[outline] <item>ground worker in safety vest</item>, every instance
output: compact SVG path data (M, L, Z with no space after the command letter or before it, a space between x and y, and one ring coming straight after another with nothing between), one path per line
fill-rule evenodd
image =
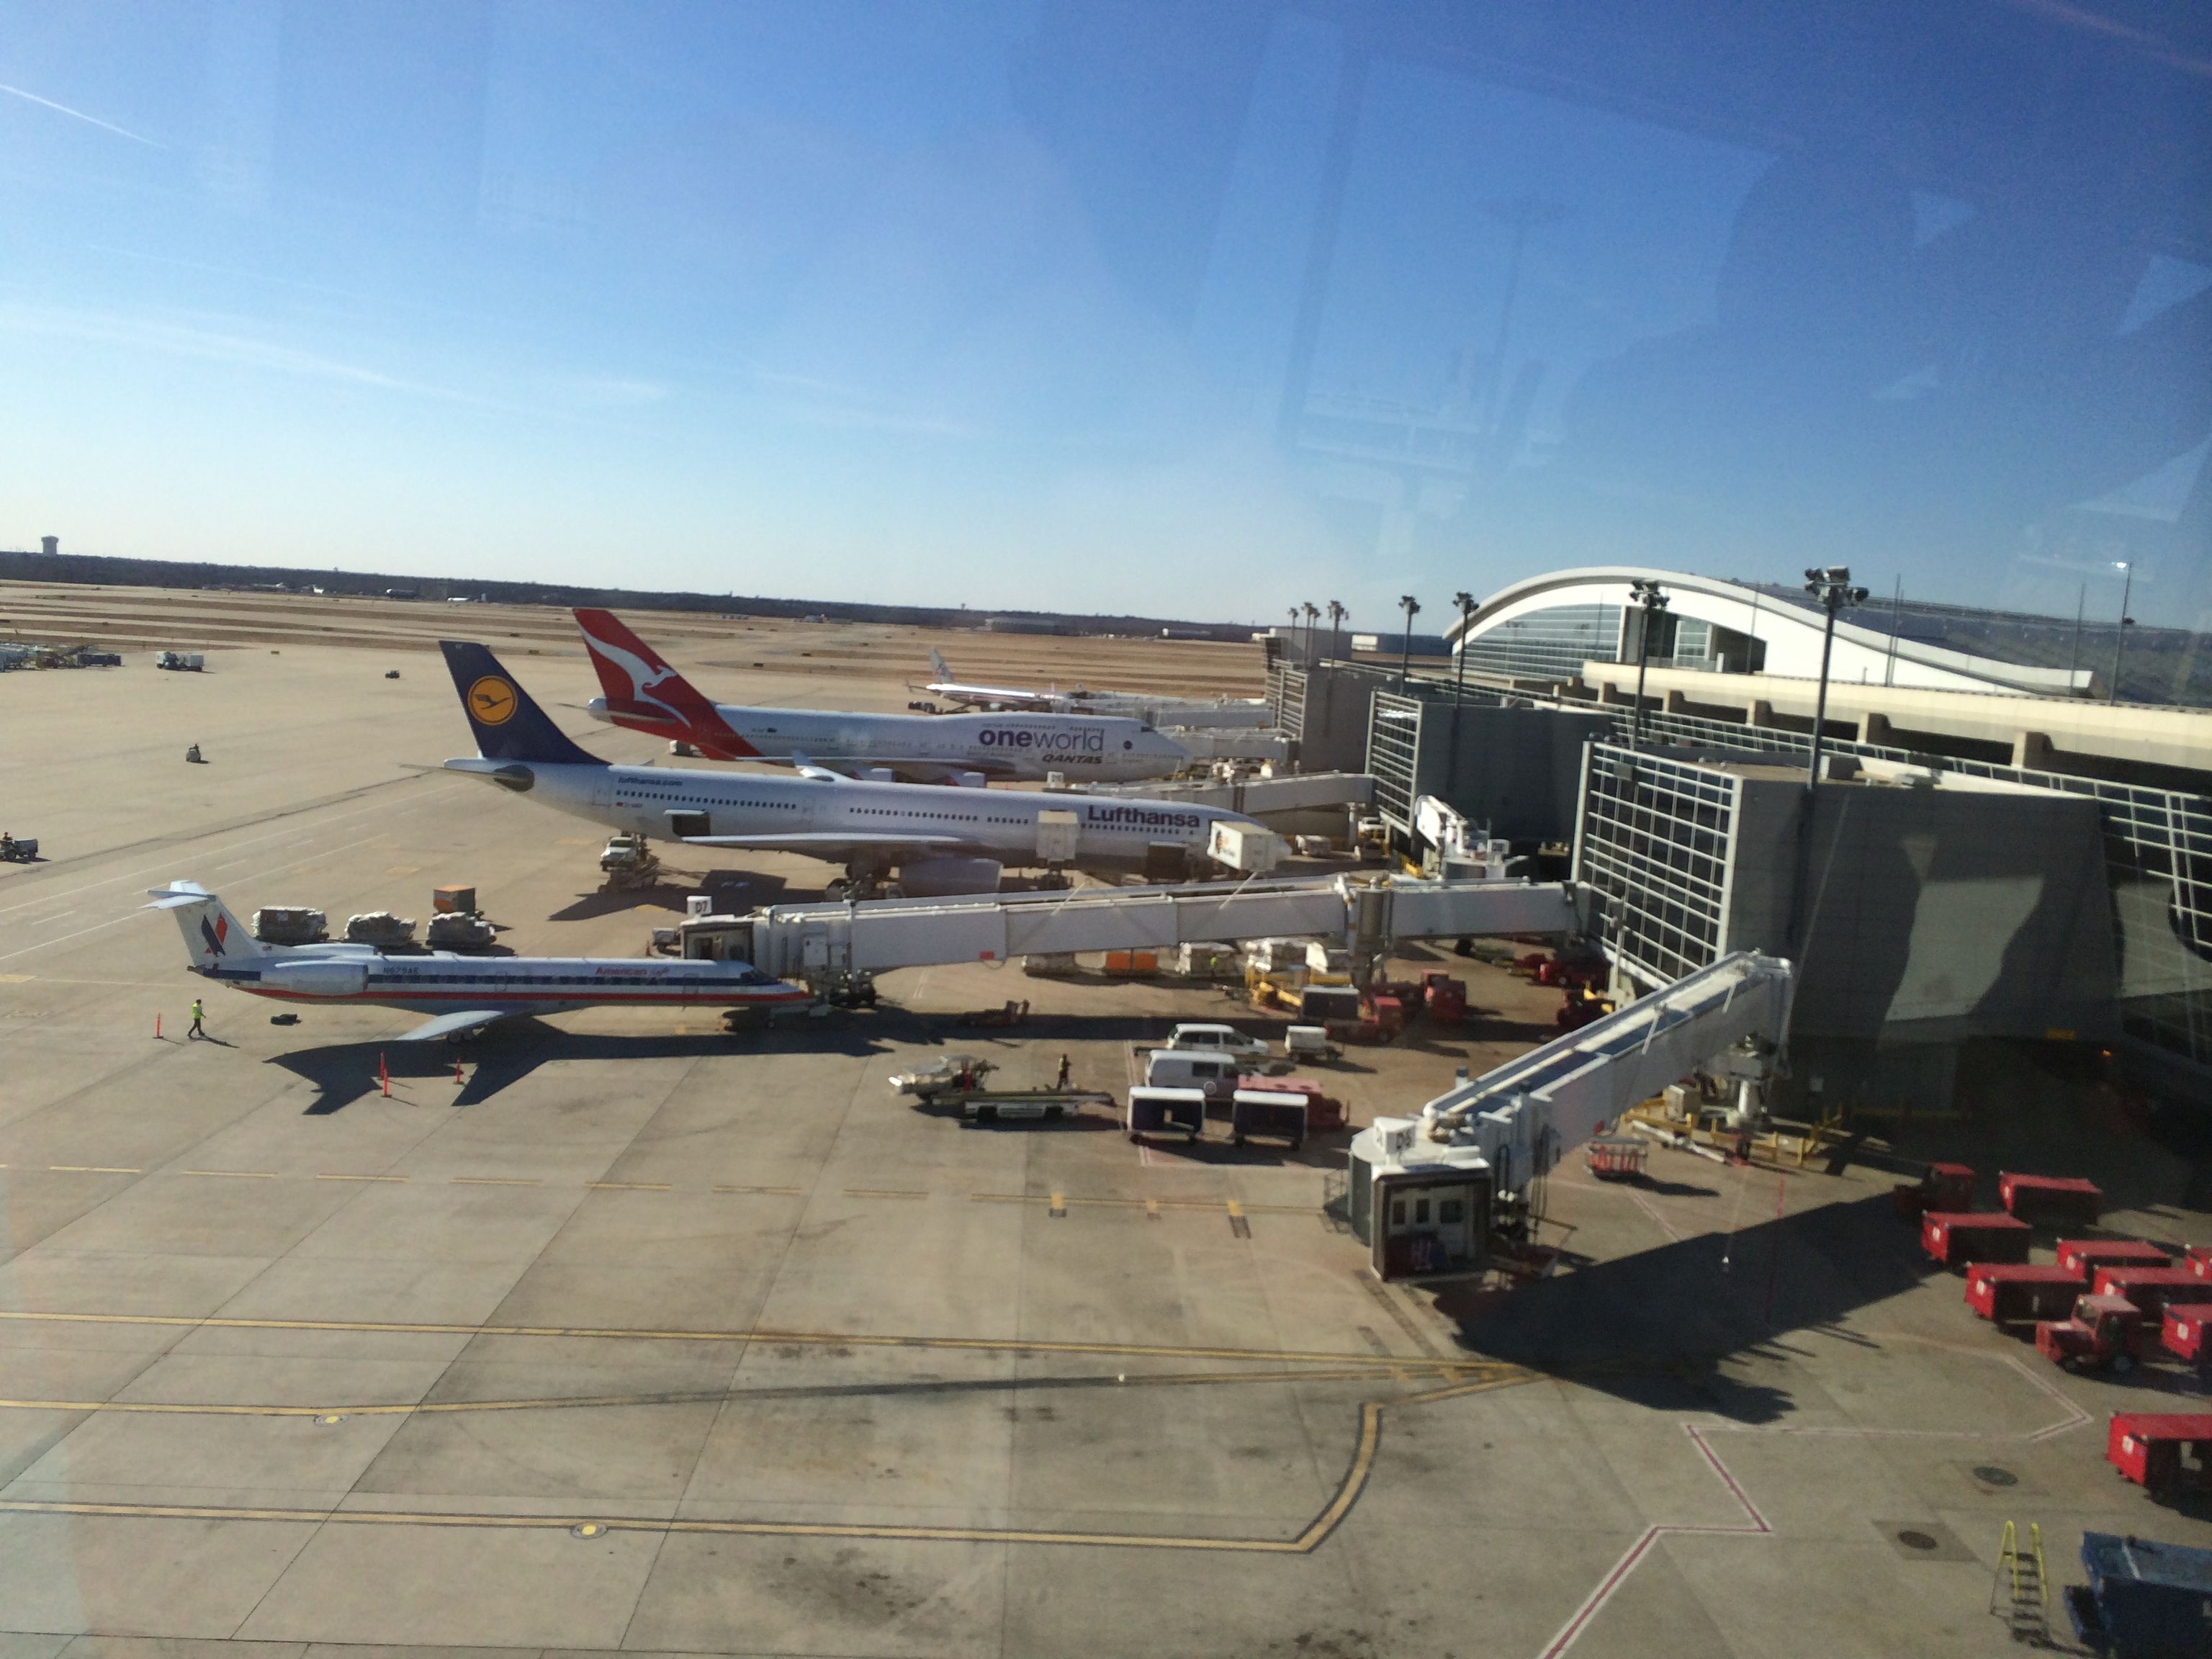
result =
M204 1014L204 1004L200 999L195 998L191 1006L191 1024L187 1034L188 1039L205 1036L203 1024Z

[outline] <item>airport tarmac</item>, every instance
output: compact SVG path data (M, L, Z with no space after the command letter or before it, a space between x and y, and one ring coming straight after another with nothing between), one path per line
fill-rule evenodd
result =
M700 1013L580 1012L453 1048L394 1042L418 1017L360 1008L272 1024L270 1004L209 990L209 1042L183 1040L192 981L170 918L136 908L164 879L202 879L243 914L264 902L424 915L434 884L471 881L516 951L630 954L717 871L738 905L808 890L828 866L676 856L687 878L642 896L598 890L593 827L421 766L466 749L451 688L434 659L289 644L218 653L204 677L125 669L0 676L7 828L40 837L52 861L0 875L0 1656L140 1652L194 1638L209 1656L399 1649L823 1655L1741 1656L2011 1652L1989 1602L2002 1522L2039 1522L2057 1584L2085 1527L2212 1545L2212 1523L2152 1504L2101 1461L2104 1414L2184 1396L2170 1371L2111 1380L2061 1375L1966 1312L1957 1278L1926 1272L1876 1170L1747 1171L1668 1152L1644 1187L1601 1186L1571 1164L1551 1180L1546 1229L1564 1271L1510 1292L1489 1281L1382 1287L1327 1205L1341 1145L1138 1149L1108 1122L970 1128L892 1094L887 1075L945 1046L994 1054L1013 1081L1048 1076L1065 1052L1078 1083L1124 1092L1132 1044L1232 1006L1208 988L1036 980L974 964L886 975L887 1007L732 1037ZM1411 1106L1538 1035L1549 995L1456 962L1492 1018L1468 1041L1422 1035L1328 1073L1358 1119ZM2110 1224L2155 1237L2212 1237L2212 1218L2172 1209L2179 1171L2142 1150ZM581 653L515 664L549 707L590 695ZM1028 998L1031 1023L1004 1035L960 1030L954 1014ZM560 714L599 753L642 759L650 743Z

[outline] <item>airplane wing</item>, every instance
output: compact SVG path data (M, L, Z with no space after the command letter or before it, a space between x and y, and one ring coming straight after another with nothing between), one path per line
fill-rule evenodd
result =
M458 1012L438 1016L402 1035L398 1040L404 1042L418 1042L471 1032L506 1016L503 1011L480 1011Z

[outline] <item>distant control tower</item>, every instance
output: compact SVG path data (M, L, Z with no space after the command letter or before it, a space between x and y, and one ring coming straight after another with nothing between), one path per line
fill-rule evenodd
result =
M46 556L55 556L58 550L58 537L47 534L40 538L42 552Z

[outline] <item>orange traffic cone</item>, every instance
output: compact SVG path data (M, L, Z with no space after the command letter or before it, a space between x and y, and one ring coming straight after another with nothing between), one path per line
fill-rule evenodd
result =
M387 1099L390 1096L389 1077L384 1054L380 1050L379 1065L379 1073L382 1096Z

